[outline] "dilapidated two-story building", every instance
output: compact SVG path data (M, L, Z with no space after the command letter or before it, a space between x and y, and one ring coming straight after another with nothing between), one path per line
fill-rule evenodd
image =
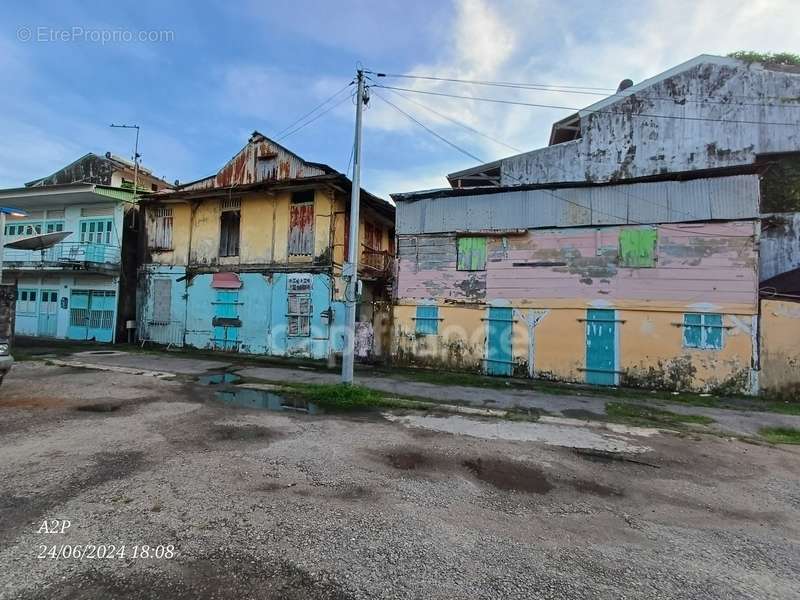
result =
M245 146L213 176L177 187L176 191L152 195L142 201L142 238L139 280L139 337L144 341L267 355L327 358L343 349L344 303L344 279L340 276L347 254L351 181L346 176L323 164L310 162L255 131ZM393 270L394 206L361 189L359 278L362 282L358 316L357 353L364 358L380 354L388 347L388 339L379 332L389 330L390 305L389 286Z

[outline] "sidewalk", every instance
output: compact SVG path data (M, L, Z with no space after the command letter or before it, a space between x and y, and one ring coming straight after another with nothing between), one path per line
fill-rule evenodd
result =
M387 375L371 375L362 373L357 374L355 383L391 395L416 397L430 401L491 408L541 412L578 419L602 418L606 413L606 402L626 402L652 406L675 413L707 416L715 420L709 427L720 432L738 435L755 435L760 428L780 426L800 428L800 416L766 412L703 407L676 403L650 398L647 391L642 391L641 398L618 398L613 396L552 394L529 390L435 384ZM88 351L62 356L58 363L89 368L125 369L155 376L172 376L195 377L211 372L230 371L245 379L276 383L292 383L329 384L338 383L340 379L337 373L306 366L253 366L251 362L237 363L234 356L226 355L223 360L215 360L178 357L173 353L132 353L117 351Z

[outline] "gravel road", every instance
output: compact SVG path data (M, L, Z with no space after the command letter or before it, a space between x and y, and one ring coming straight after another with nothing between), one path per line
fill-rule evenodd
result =
M552 444L445 433L417 425L421 416L319 416L234 408L215 402L214 388L141 376L51 366L35 362L18 364L0 389L0 598L42 599L159 598L179 599L546 598L800 598L800 452L794 448L759 446L712 436L613 434L633 447L645 448L633 461L614 460ZM64 555L78 548L82 559Z

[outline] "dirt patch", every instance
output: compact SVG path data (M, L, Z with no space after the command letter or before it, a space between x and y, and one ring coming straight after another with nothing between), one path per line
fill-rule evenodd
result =
M330 496L334 498L347 501L362 501L375 499L376 495L372 490L364 486L358 485L351 485L347 484L337 489Z
M420 451L404 449L385 454L384 457L389 465L396 469L403 470L412 470L426 466L430 463L430 459Z
M551 491L553 486L547 479L543 471L535 467L521 463L497 458L476 458L464 460L461 465L469 470L476 478L497 488L503 490L540 494L545 494Z
M591 480L576 480L570 483L578 493L586 493L602 497L620 497L624 495L623 491L599 483Z
M117 411L121 406L120 404L104 402L86 405L82 405L75 408L75 410L83 412L108 413Z
M279 436L269 428L261 426L249 424L243 425L216 425L211 428L211 434L212 438L218 441L270 441Z
M74 575L65 581L61 581L49 588L41 589L22 597L26 600L104 600L108 598L123 600L141 600L153 598L169 598L173 600L238 600L244 598L279 598L283 600L350 600L354 598L336 583L309 572L287 561L268 557L244 556L239 553L217 552L202 559L182 561L180 557L145 575L131 575L122 570L112 571L110 567L94 568Z

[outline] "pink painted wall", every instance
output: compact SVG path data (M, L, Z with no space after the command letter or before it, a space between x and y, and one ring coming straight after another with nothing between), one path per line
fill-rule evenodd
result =
M443 298L479 301L499 299L575 299L660 300L664 301L757 304L757 255L755 239L756 225L754 221L718 223L676 224L657 226L658 236L656 266L651 268L619 267L618 251L620 227L531 230L525 235L489 238L487 242L488 263L484 272L456 271L455 237L448 235L400 239L399 248L398 297L403 298Z

